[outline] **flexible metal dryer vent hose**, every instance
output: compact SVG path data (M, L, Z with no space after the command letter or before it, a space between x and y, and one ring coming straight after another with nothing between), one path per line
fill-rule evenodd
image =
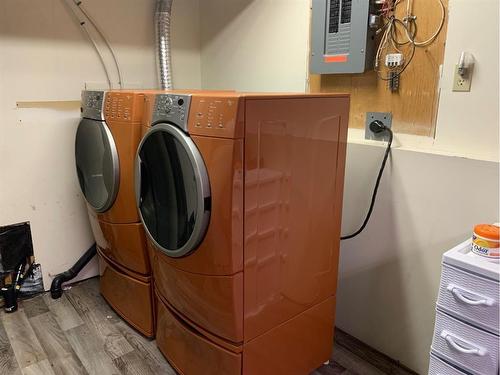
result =
M158 73L160 86L161 89L173 89L172 77L171 56L170 31L171 11L173 0L157 0L155 16L156 32L156 41Z

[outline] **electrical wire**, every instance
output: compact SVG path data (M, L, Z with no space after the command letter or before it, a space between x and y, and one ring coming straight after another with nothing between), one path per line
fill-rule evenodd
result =
M375 71L377 74L378 78L385 81L389 81L400 76L405 71L412 61L414 57L416 49L416 47L413 42L413 39L409 39L412 46L412 49L410 57L406 60L406 62L403 66L393 77L389 78L384 77L379 73L381 72L377 69L378 65L377 63L376 65ZM391 24L390 29L388 29L384 34L388 38L389 33L392 32L389 30L395 29L394 25L398 23L402 25L406 30L408 28L407 27L404 23L404 22L394 17L391 21L390 20Z
M87 28L85 21L81 20L80 18L69 2L67 2L71 0L62 0L63 2L70 10L79 24L83 31L86 36L91 43L97 54L105 72L109 89L112 88L110 76L109 72L106 65L102 54L96 42Z
M85 21L81 21L80 25L85 33L92 44L97 53L101 63L105 71L106 76L109 89L113 88L112 87L111 78L110 80L110 75L101 52L97 44L93 38L85 25Z
M72 0L78 8L91 24L105 43L112 56L117 72L119 80L118 84L120 88L123 88L123 81L120 67L114 50L111 46L104 34L98 26L94 20L85 9L82 4L82 1L76 0Z
M396 17L396 8L403 0L385 0L380 10L381 17L387 20L382 27L377 30L377 34L383 33L378 46L375 57L374 69L379 79L385 81L391 81L400 76L407 68L414 58L417 47L424 47L432 43L437 37L441 31L444 25L446 14L446 10L442 0L437 0L441 9L441 19L437 29L428 40L420 41L416 41L417 31L417 27L416 16L412 15L413 9L413 0L406 0L406 15L402 20ZM405 62L402 67L388 67L389 71L395 73L390 77L384 77L380 72L379 68L384 51L388 51L391 49L404 56L404 53L398 48L409 44L412 48L409 57L405 59ZM402 26L407 40L401 42L398 38L398 26Z
M446 12L444 4L442 0L436 0L440 6L441 12L441 19L439 24L436 30L431 37L426 40L418 42L413 36L413 43L418 47L423 47L428 45L432 43L437 37L443 28L446 17ZM408 4L407 9L407 13L406 17L407 21L410 25L416 25L416 17L411 14L412 10L413 0L407 0ZM407 30L408 39L410 39L409 32L411 26Z
M397 28L392 28L391 33L391 38L396 45L401 46L403 46L412 43L412 41L415 38L417 30L417 26L414 22L413 31L413 33L410 38L403 42L399 41L397 35ZM406 24L403 20L403 25L407 26L406 25ZM406 29L405 32L406 34Z
M413 0L406 0L407 2L407 7L406 9L407 17L410 17L411 13L412 15L413 5Z
M379 65L380 61L380 57L383 49L384 49L386 45L387 35L387 30L392 27L392 23L393 22L389 21L379 30L381 33L382 29L384 31L378 47L377 52L375 58L375 69L377 69Z
M340 240L345 240L350 239L357 236L364 230L370 219L374 206L380 183L385 167L388 157L390 153L393 139L393 133L391 129L387 127L383 129L389 133L389 138L384 156L376 181L375 186L373 191L370 205L366 216L360 228L352 234L344 236L341 236Z

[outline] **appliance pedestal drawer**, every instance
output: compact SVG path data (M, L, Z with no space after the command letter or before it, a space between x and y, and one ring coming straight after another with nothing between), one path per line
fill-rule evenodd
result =
M182 374L190 375L193 374L216 375L241 375L242 358L241 353L234 353L212 342L198 332L191 326L176 315L158 298L157 311L157 332L156 336L157 344L160 350L176 370Z
M154 267L155 288L158 292L174 309L200 327L217 336L234 343L243 342L243 276L242 272L229 276L217 276L197 274L180 270L174 267L165 261L166 257L157 251Z
M105 299L120 316L141 333L148 337L154 337L154 326L152 288L151 278L143 277L142 281L136 278L132 277L116 267L101 254L99 255L100 276L100 289L101 293Z
M497 375L499 366L499 337L495 335L472 326L448 315L440 310L436 310L436 321L434 335L431 349L434 354L473 374L482 375Z

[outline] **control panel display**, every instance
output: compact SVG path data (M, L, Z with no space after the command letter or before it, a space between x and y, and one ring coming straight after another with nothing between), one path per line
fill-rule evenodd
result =
M103 118L103 111L104 91L82 91L82 107L81 109L83 117L100 120L104 119Z
M156 97L154 105L152 118L153 124L161 122L168 122L176 125L183 130L187 132L187 121L191 99L190 95L158 94Z

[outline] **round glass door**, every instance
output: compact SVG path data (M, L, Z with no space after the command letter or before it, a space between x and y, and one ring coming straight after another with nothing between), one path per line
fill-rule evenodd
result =
M78 127L75 142L75 154L77 173L81 189L87 201L97 212L101 213L107 211L115 201L118 190L119 180L119 162L117 150L111 132L105 123L101 121L86 119L82 119Z
M169 124L157 124L144 137L138 149L136 168L136 185L137 203L143 224L149 237L160 250L172 257L179 257L184 256L195 250L205 236L210 217L210 205L211 201L209 180L205 165L198 149L192 140L181 129Z

